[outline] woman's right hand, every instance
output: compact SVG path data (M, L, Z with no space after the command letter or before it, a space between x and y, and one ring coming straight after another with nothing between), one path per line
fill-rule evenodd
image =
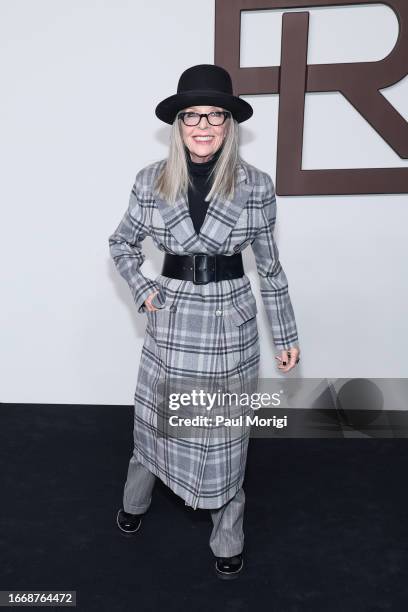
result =
M154 306L151 302L154 297L160 291L155 291L148 296L144 302L144 304L147 310L151 311L160 310Z

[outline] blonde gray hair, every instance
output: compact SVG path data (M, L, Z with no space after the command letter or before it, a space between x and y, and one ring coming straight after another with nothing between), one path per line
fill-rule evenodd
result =
M159 195L165 199L172 205L180 194L187 194L189 186L192 182L189 175L186 154L186 148L183 140L181 122L176 116L171 129L169 152L167 159L156 180L155 187ZM239 151L239 124L231 115L227 122L226 131L221 153L210 174L213 180L211 189L204 200L209 202L217 194L223 198L230 199L234 196L236 166L240 160Z

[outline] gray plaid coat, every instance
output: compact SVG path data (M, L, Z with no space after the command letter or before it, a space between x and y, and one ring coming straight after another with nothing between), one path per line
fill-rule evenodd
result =
M172 206L154 191L154 181L165 160L150 164L137 173L127 211L109 240L110 253L119 272L129 284L138 312L146 316L147 322L135 394L134 425L135 456L192 508L218 508L234 496L243 483L246 461L249 431L245 428L238 434L215 438L209 427L205 432L183 438L158 434L159 400L159 381L199 377L203 380L237 380L242 391L247 391L252 381L257 379L259 362L259 339L256 315L257 306L248 277L200 284L159 275L154 279L147 278L140 269L145 258L140 244L148 234L161 251L178 254L206 253L231 255L244 249L250 244L253 250L260 279L260 290L275 344L278 349L299 346L294 313L288 291L288 284L273 236L276 213L276 203L274 185L269 175L241 159L237 167L235 196L230 200L213 198L198 236L194 230L186 197L180 196ZM159 310L149 312L143 303L149 294L158 290L153 303Z

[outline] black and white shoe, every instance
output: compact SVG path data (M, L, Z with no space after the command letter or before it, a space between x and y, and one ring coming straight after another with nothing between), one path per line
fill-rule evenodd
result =
M142 515L132 514L125 512L123 508L118 511L116 519L117 524L122 533L128 535L132 535L138 531L140 527L141 523L141 519Z
M232 579L237 578L242 570L243 566L243 556L241 552L240 554L230 557L218 557L215 563L215 567L217 576L221 579Z

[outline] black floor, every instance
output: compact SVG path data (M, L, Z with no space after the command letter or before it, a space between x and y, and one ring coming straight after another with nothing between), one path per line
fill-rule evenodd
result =
M218 580L213 573L214 558L208 544L211 526L209 511L190 509L158 480L154 492L152 506L135 538L125 538L116 527L115 515L122 502L123 487L132 450L133 409L129 407L96 406L4 405L0 405L1 501L0 532L0 590L77 590L77 609L87 612L164 611L198 610L232 612L257 608L280 612L363 612L408 610L408 509L408 445L405 439L251 439L244 488L246 494L245 533L245 570L238 580L227 582Z

